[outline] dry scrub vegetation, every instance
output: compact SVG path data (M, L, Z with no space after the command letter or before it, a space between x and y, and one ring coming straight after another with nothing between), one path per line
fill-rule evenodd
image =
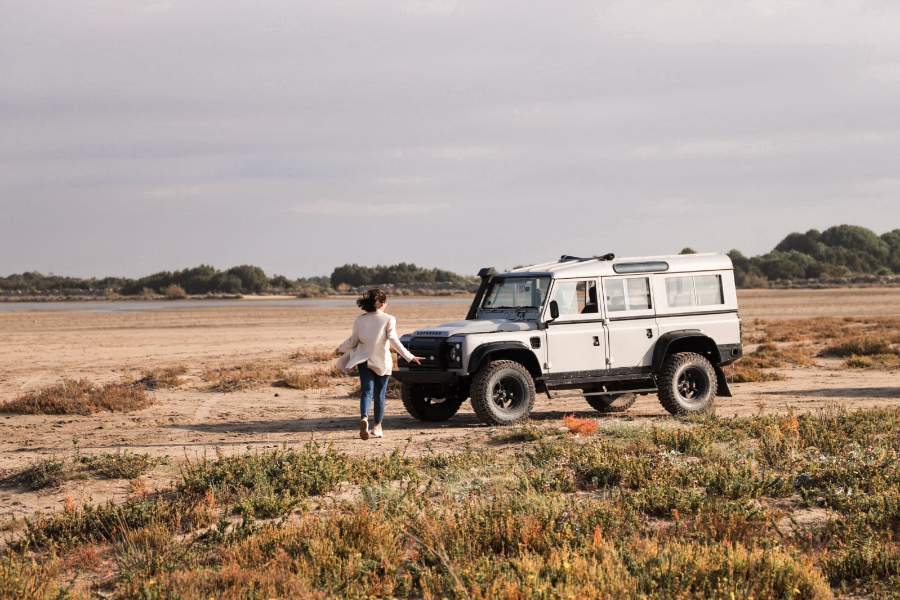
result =
M149 407L154 401L147 395L143 386L129 380L119 383L113 383L97 386L85 379L76 380L64 379L59 383L5 402L0 403L0 412L27 414L88 415L103 411L124 412L138 410Z
M816 358L844 358L842 366L846 368L878 368L887 369L900 367L900 319L893 317L840 318L822 317L813 319L754 320L745 326L745 344L759 344L756 349L746 354L729 372L736 383L760 381L777 381L786 379L784 374L773 369L817 366Z
M508 432L520 436L517 448L409 456L400 448L389 456L354 458L320 443L186 462L172 489L141 493L120 504L70 503L60 511L27 519L18 540L0 561L0 594L36 597L178 598L397 597L444 598L830 598L835 593L890 595L900 581L900 421L900 409L846 413L834 407L814 414L736 418L668 419L650 427L624 421L599 423L568 419L581 433L576 439L557 424L527 424Z
M52 457L36 461L21 471L6 477L0 481L0 485L8 487L16 485L23 485L33 490L59 486L63 482L74 479L84 479L91 475L109 479L134 479L149 472L159 464L167 461L167 458L154 458L147 454L137 454L126 450L113 453L102 453L95 455L81 455L76 440L72 457Z

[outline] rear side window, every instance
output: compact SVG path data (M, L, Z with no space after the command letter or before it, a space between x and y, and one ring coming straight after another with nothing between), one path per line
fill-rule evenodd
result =
M673 308L699 306L719 305L724 304L724 300L720 275L699 275L695 276L665 277L668 306Z
M607 306L609 313L641 310L647 310L652 308L649 279L641 276L641 278L615 279L609 278L604 281Z

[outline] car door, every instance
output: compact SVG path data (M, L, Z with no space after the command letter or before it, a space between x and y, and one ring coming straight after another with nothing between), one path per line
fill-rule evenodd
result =
M646 370L651 366L654 345L659 334L649 276L630 276L628 277L603 277L602 284L606 315L608 319L608 364L611 369L640 368Z
M606 369L606 338L598 295L598 283L596 279L581 279L561 280L557 279L550 296L551 302L556 301L560 312L559 317L549 322L546 329L547 361L544 367L547 372L553 374L594 372Z

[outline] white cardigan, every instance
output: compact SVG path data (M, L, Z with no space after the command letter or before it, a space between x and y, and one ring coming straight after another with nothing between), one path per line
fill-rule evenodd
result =
M351 337L344 341L337 349L344 353L338 360L337 365L342 369L347 370L363 362L378 375L391 375L393 362L390 352L390 345L408 361L416 357L401 344L396 332L396 318L379 310L374 312L366 313L358 317L354 323Z

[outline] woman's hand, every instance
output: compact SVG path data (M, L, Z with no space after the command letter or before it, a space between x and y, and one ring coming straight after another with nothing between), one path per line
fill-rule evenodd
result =
M422 359L421 357L413 357L409 362L413 363L420 364Z
M340 349L341 348L336 348L334 352L335 357L336 356L340 356L343 354Z

